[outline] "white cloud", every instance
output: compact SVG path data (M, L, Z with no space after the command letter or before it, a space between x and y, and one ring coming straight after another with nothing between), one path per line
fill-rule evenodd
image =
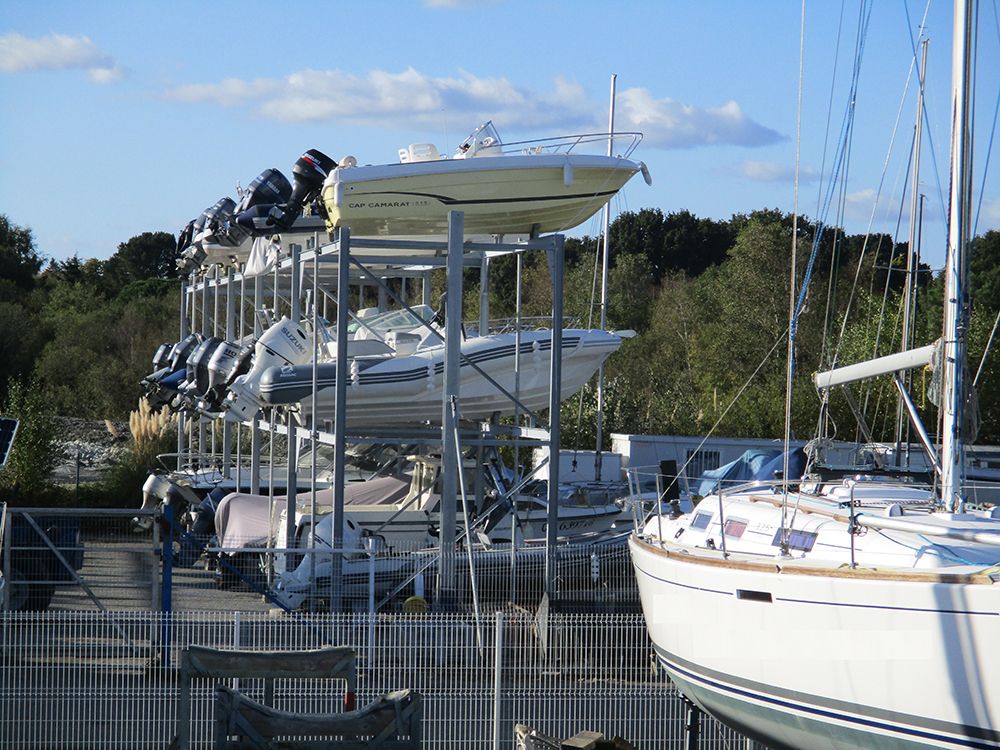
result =
M183 85L164 92L165 98L192 103L211 103L225 107L244 107L256 117L284 122L347 122L377 127L415 128L439 125L443 113L473 125L492 119L500 129L542 132L600 132L606 128L605 104L593 101L579 82L556 76L550 89L543 91L517 85L504 77L480 77L460 69L456 77L430 77L412 68L396 73L374 69L360 76L339 71L303 70L281 78L246 80L228 79L215 83ZM783 140L784 136L749 119L734 101L718 109L705 109L667 99L654 99L647 90L633 88L619 95L617 129L643 131L646 145L663 148L686 148L701 145L761 146Z
M11 73L79 68L87 69L90 79L98 83L107 83L123 79L128 72L124 66L99 48L88 37L72 37L55 34L40 39L30 39L14 32L0 36L0 71Z
M499 126L529 128L596 126L599 107L588 101L582 86L557 77L550 92L537 92L515 85L505 78L481 78L464 71L456 78L433 78L409 68L399 74L374 69L361 77L338 71L307 70L291 74L283 79L225 80L219 83L184 85L165 92L166 98L193 103L208 102L227 107L247 106L259 117L287 122L347 121L364 124L399 127L419 126L439 123L442 111L475 122L491 119Z
M669 149L721 144L753 147L772 144L786 139L779 133L757 123L745 115L737 103L732 101L719 108L706 109L668 99L654 99L647 89L631 88L618 96L620 120L630 123L630 127L644 133L644 143Z
M742 175L751 180L761 182L770 182L794 184L796 176L794 166L753 160L744 160L741 165ZM804 184L814 182L818 177L816 171L809 167L801 167L799 171L799 183Z

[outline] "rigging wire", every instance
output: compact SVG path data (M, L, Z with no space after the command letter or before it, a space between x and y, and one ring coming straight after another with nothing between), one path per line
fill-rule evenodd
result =
M989 172L989 163L991 155L993 141L997 130L998 114L1000 114L1000 88L998 88L997 102L995 106L992 126L985 159L982 185L977 206L976 215L973 226L972 236L975 237L978 227L985 191L986 180ZM977 384L993 342L1000 322L1000 309L998 312L972 384L974 389ZM997 0L993 0L994 16L998 39L998 46L1000 46L1000 17L998 13Z
M859 13L859 29L857 37L848 105L845 111L830 179L817 219L816 227L809 259L804 276L798 300L791 318L789 338L789 368L788 375L790 383L794 373L794 343L798 320L806 301L809 284L833 202L834 195L846 185L854 120L860 77L860 69L873 6L868 0L863 0Z
M792 252L790 268L790 292L789 299L790 313L793 313L797 259L798 237L798 202L800 167L801 128L804 46L805 12L805 0L802 0L797 118L796 157L792 244ZM791 436L792 377L794 370L794 345L791 327L794 323L793 314L790 318L790 331L787 346L787 373L783 454L782 495L787 501L790 456L789 451ZM786 502L783 501L781 511L781 554L788 554L788 524L786 524ZM720 504L722 494L720 487Z

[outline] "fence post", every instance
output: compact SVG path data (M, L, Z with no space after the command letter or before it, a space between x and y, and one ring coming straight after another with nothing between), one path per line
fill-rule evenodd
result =
M173 539L174 507L170 504L164 504L163 511L166 529L163 538L163 552L162 556L163 566L161 602L161 665L164 669L170 666L171 628L172 619L171 615L172 603L171 597L172 589Z
M501 738L500 734L501 726L502 649L503 645L503 613L498 611L495 615L496 619L494 676L494 719L493 746L494 750L500 750L501 744Z
M160 567L157 563L157 559L160 554L160 529L155 516L151 518L152 522L151 568L151 612L157 612L161 611L161 588Z

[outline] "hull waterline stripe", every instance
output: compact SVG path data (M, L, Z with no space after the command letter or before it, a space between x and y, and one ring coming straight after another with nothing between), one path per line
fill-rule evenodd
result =
M880 711L864 706L772 687L707 668L700 667L671 653L654 643L659 658L666 669L721 694L728 695L735 700L754 700L780 711L794 710L815 717L817 721L832 719L865 731L880 729L951 746L985 750L1000 748L1000 732L987 728L936 721L890 711ZM633 549L633 561L636 574L648 579L683 589L733 596L732 592L716 590L676 583L652 574L640 566ZM822 602L804 602L809 604Z
M864 713L864 707L852 704L846 704L850 709L823 708L818 705L804 701L810 698L817 701L821 699L788 690L790 698L781 698L763 691L763 685L755 689L741 688L680 666L683 660L653 644L659 658L667 672L674 672L691 681L722 694L726 694L736 699L749 699L772 706L779 710L791 710L821 719L831 719L837 722L854 726L864 731L880 730L937 743L946 743L950 746L973 748L977 750L991 750L1000 747L1000 734L992 730L970 726L936 722L951 729L939 731L918 726L919 718L899 714L895 722ZM725 679L750 686L758 684L727 675L720 675ZM914 723L904 724L899 721L909 721ZM798 700L793 700L791 696L799 696Z

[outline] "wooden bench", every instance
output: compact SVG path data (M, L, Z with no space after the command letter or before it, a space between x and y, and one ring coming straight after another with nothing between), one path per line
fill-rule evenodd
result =
M274 748L315 750L419 750L421 743L422 699L419 693L408 690L389 693L361 709L337 714L315 714L280 711L252 700L221 684L216 691L215 750L270 750Z
M178 732L170 747L180 750L190 750L191 695L191 680L196 679L265 679L265 705L273 703L273 682L274 678L341 679L346 681L345 711L353 711L355 707L356 681L356 659L354 650L349 647L338 647L301 651L245 651L221 650L192 645L182 651L180 697L178 711Z

